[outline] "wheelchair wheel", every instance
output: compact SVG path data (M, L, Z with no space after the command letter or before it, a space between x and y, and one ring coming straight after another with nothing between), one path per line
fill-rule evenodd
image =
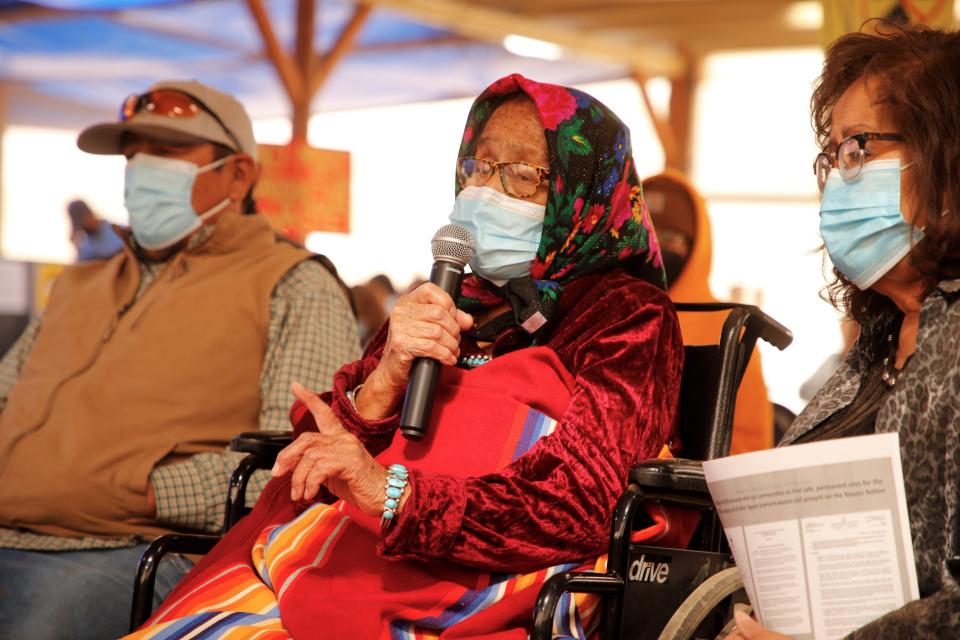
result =
M731 567L713 575L696 588L681 605L670 619L659 636L659 640L688 640L693 637L703 622L712 614L722 615L732 618L732 597L743 591L742 579L736 567ZM716 638L724 638L732 628L732 624L728 621Z

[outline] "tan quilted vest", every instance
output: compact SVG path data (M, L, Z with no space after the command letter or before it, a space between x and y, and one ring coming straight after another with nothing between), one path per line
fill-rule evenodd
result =
M37 532L65 536L155 535L168 530L147 517L146 486L150 472L160 461L200 452L221 450L235 433L257 429L260 408L259 381L267 339L270 299L277 280L310 254L278 240L266 220L259 216L226 215L219 220L212 236L198 247L181 252L168 263L140 299L131 304L139 284L139 267L129 250L105 262L81 264L67 269L57 280L34 347L0 417L0 526L21 527Z

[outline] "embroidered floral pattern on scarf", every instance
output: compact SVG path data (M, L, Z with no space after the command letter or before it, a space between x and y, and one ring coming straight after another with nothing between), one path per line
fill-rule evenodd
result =
M495 109L507 99L520 93L532 98L540 115L547 143L550 169L549 191L541 243L531 269L531 276L547 307L551 308L562 293L563 284L575 278L630 259L643 278L662 288L665 284L660 251L635 168L628 129L612 111L591 96L574 89L532 81L517 73L494 82L477 98L470 111L460 147L460 156L474 156L478 135ZM500 303L503 299L476 277L465 279L460 306L469 310Z

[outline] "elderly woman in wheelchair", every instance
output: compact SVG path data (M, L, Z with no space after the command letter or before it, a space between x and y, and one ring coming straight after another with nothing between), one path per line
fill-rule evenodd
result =
M557 571L593 565L602 552L610 515L633 464L656 456L673 435L684 351L675 312L664 291L659 251L634 166L627 128L604 105L585 93L512 75L495 82L477 98L469 114L457 163L457 198L449 221L468 227L477 248L457 301L429 283L400 299L363 358L336 373L331 393L320 396L298 386L291 415L297 439L278 456L271 481L251 514L235 525L132 638L177 638L199 633L330 638L417 637L526 638L539 585ZM418 442L396 437L399 410L415 358L429 358L443 363L428 435ZM558 616L574 638L590 628L594 610L572 605Z

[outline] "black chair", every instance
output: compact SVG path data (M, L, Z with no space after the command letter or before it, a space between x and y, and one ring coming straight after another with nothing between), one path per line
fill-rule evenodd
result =
M259 469L270 469L282 449L292 441L292 433L287 431L261 431L244 433L233 438L230 445L232 450L248 454L233 472L229 481L222 532L225 533L251 510L245 505L246 489L254 472ZM156 576L160 562L166 553L179 553L201 555L208 553L222 536L201 534L177 534L163 535L153 540L141 557L135 578L131 608L130 631L136 630L149 618L152 612Z
M737 390L758 338L783 350L793 341L791 332L754 306L722 303L707 304L676 304L678 312L709 312L728 311L717 345L685 347L685 361L681 387L679 432L684 459L647 460L631 470L629 486L618 502L612 520L606 572L567 572L554 575L540 590L534 613L532 640L551 640L556 610L565 593L591 593L600 596L601 637L608 640L616 638L678 640L693 637L723 637L735 598L743 602L742 583L730 555L703 476L701 461L729 454ZM701 520L688 549L673 549L630 543L631 532L650 523L642 506L647 501L699 511Z
M793 340L790 332L754 306L722 303L676 304L679 312L728 312L718 345L685 347L685 364L681 387L680 436L686 454L699 459L718 457L729 451L732 420L736 391L757 339L763 339L783 349ZM629 543L629 526L642 501L638 487L647 485L663 502L669 502L663 494L674 492L703 496L699 500L704 508L711 507L701 469L686 460L657 460L644 463L631 471L631 487L619 501L613 527L617 543L612 542L608 567L622 567L604 574L569 573L556 576L543 587L535 616L535 627L544 639L550 637L545 620L552 626L552 612L564 591L574 591L615 594L614 588L623 589L623 581L617 576L626 575L625 539ZM244 493L253 471L272 467L278 454L291 440L290 432L247 432L234 437L231 448L248 454L231 476L226 504L223 532L227 530L249 511L245 504ZM219 535L168 534L155 539L142 556L135 581L131 617L131 632L142 625L151 615L156 571L162 556L168 553L205 554L217 543ZM721 545L722 531L712 519L709 524L701 526L698 537ZM604 621L619 619L621 596L606 604L612 609L604 615Z

